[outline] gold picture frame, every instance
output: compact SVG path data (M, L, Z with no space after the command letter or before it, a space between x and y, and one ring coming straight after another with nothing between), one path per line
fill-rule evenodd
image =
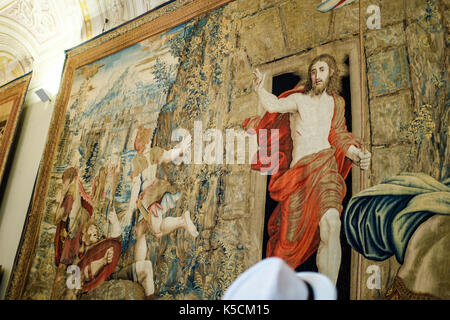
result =
M26 94L33 74L30 72L0 87L0 182L2 181L4 176L8 159L17 129L19 119L23 106Z

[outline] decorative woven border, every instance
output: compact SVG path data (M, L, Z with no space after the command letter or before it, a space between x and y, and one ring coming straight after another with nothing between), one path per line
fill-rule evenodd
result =
M386 294L385 299L390 300L440 300L439 298L433 295L425 293L417 293L410 290L406 285L403 279L396 275L396 277L393 284L388 290Z
M43 213L49 185L52 164L56 154L59 137L64 124L64 119L76 70L86 65L108 56L153 36L169 30L198 16L220 7L235 0L177 0L159 9L142 16L66 52L66 59L59 93L56 101L45 148L43 155L34 193L31 202L24 229L5 298L10 299L21 299L23 294L35 252L37 241L39 236L40 224Z

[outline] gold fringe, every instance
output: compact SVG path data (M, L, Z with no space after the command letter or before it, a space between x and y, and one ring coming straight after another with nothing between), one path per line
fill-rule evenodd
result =
M387 290L385 298L388 300L442 300L434 295L423 293L418 293L414 292L407 288L406 284L404 282L398 275L395 279L393 285Z

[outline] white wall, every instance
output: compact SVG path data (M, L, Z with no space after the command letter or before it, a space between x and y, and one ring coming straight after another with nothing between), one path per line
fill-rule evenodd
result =
M53 102L44 102L27 103L23 113L23 126L17 141L17 148L13 160L6 188L0 208L0 263L4 269L4 273L1 288L1 298L3 299L9 279L11 271L23 228L32 191L40 160L43 150L50 120L53 109Z

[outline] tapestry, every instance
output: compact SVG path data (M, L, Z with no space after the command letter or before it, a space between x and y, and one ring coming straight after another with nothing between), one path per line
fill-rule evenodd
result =
M25 228L6 297L12 299L221 299L234 280L251 266L268 257L280 257L296 272L311 271L323 273L336 285L339 299L448 299L448 219L448 177L449 173L447 63L445 0L416 0L408 7L403 0L344 1L294 0L258 1L194 0L171 2L68 51L63 76ZM439 258L439 268L429 262ZM419 259L429 253L430 260Z

